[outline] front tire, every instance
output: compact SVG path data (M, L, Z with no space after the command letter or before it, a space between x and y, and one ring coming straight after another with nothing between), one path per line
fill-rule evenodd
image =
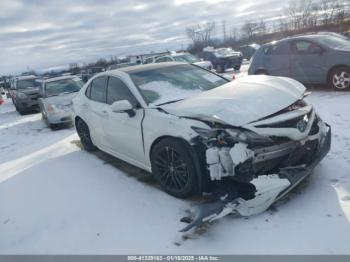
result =
M76 129L79 136L84 149L88 151L93 151L97 149L95 145L93 143L91 139L90 134L89 128L88 126L82 119L78 118L76 122Z
M346 67L338 67L331 72L329 80L329 85L335 90L340 91L349 89L350 85L350 68Z
M193 159L183 142L177 139L167 138L156 144L151 153L151 162L153 175L161 187L168 193L176 197L183 198L189 197L196 191L197 185L197 174Z
M17 104L15 104L15 108L17 112L21 115L25 115L26 113L27 112L23 109L17 106Z
M240 65L236 65L238 66L234 66L234 70L237 71L239 71L241 67Z

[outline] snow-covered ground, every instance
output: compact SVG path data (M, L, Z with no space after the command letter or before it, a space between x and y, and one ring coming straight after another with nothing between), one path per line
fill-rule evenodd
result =
M15 112L10 100L0 107L0 254L127 254L131 253L176 254L190 253L241 254L350 254L350 92L335 92L324 89L315 89L309 99L316 107L322 118L332 125L333 141L331 152L315 170L312 177L287 198L268 211L260 215L247 218L226 217L199 232L183 235L178 232L184 225L179 220L187 211L195 206L198 200L180 200L166 194L159 189L145 173L101 152L92 154L81 150L74 128L70 128L53 131L44 126L40 114L34 114L21 116ZM248 65L243 65L241 72L234 73L237 77L244 76ZM232 77L233 71L226 74Z

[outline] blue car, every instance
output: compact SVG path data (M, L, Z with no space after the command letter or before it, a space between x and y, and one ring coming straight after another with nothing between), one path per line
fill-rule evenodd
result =
M248 71L249 75L260 74L266 74L276 76L283 76L293 78L305 84L326 84L337 90L341 90L350 89L350 41L336 35L324 34L319 34L306 35L290 37L261 46L259 50L255 53Z

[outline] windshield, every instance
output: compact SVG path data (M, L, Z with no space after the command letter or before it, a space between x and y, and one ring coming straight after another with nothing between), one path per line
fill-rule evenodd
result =
M178 65L166 67L131 73L130 76L134 83L139 89L148 104L153 105L157 105L173 101L182 100L182 99L196 95L204 91L212 89L227 83L229 81L217 75L200 68L190 65Z
M180 55L176 56L173 57L175 61L181 62L194 63L199 61L200 60L196 57L192 55L188 54L184 55Z
M88 70L92 73L98 73L103 72L103 68L91 68Z
M331 48L350 48L350 40L347 40L340 37L332 36L321 36L323 37L319 37L318 40L320 43L325 45Z
M61 94L68 93L78 92L84 84L79 78L70 78L68 79L63 79L46 83L45 86L45 94L47 97L52 96L56 96Z
M225 48L221 49L217 49L215 52L217 55L222 56L228 56L232 55L232 50Z
M18 80L17 83L17 89L24 89L36 87L40 84L35 80L37 79L27 79L23 80Z

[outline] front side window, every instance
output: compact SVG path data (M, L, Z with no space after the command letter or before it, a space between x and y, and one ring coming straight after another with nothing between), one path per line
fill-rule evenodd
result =
M322 51L322 49L317 45L312 42L301 40L302 41L297 41L293 43L292 50L293 50L295 54L314 54Z
M84 84L80 79L76 78L70 78L68 79L63 79L55 81L48 82L45 84L44 93L45 91L45 96L49 97L52 96L58 96L56 95L71 93L78 92Z
M148 104L153 105L158 105L172 101L183 99L217 87L229 82L229 81L215 74L194 66L187 64L171 66L161 68L145 70L143 71L130 73L130 76L134 83L139 89Z
M123 81L118 78L114 77L109 77L107 93L107 103L111 105L112 104L117 101L123 100L127 100L135 107L137 103L136 99L135 98L129 89L124 83Z
M17 89L24 89L31 88L39 86L39 83L35 80L37 79L24 79L22 80L17 80Z
M194 56L189 54L184 54L186 55L182 55L174 56L174 60L179 62L183 62L192 63L199 62L199 59L198 58Z
M91 84L90 99L98 102L105 103L106 103L106 83L107 77L103 76L102 76L94 79Z
M172 61L172 59L168 57L161 57L157 59L156 62L157 63L164 62L168 62Z

